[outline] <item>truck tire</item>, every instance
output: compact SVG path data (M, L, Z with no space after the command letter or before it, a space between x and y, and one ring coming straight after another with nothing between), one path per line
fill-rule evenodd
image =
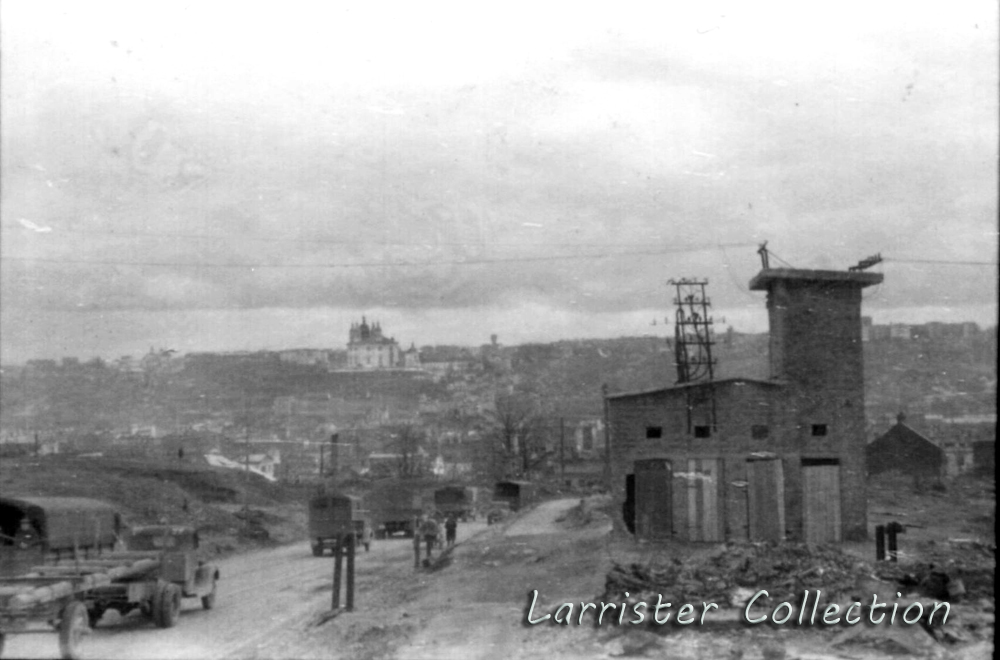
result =
M180 614L182 593L180 587L172 583L160 583L154 596L153 609L154 624L162 628L170 628L176 624Z
M96 628L98 624L102 618L106 610L104 607L95 606L88 611L88 616L89 624L91 629Z
M217 587L217 582L213 579L211 591L200 599L204 610L210 610L214 608L216 599Z
M59 626L59 644L61 657L65 660L78 660L83 657L83 640L90 632L89 618L86 607L81 601L72 601L63 608Z

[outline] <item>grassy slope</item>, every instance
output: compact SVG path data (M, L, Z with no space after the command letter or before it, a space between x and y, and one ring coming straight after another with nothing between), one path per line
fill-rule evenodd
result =
M40 458L7 458L0 462L0 485L5 496L68 496L93 498L115 504L127 524L136 525L163 522L194 525L200 529L209 547L221 554L244 548L304 537L305 509L303 503L307 494L299 490L271 483L253 475L248 481L240 472L191 463L143 460L130 460L60 456L49 456ZM243 513L244 493L251 510L249 516Z

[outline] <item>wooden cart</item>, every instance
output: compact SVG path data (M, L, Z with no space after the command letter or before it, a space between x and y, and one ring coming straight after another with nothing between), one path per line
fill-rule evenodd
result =
M81 657L84 640L90 632L90 619L86 599L91 590L108 585L120 577L150 570L160 563L156 560L144 559L137 562L95 572L89 567L82 566L52 574L36 571L23 576L0 579L0 656L7 635L13 633L27 633L48 632L54 628L58 633L61 658L74 659Z

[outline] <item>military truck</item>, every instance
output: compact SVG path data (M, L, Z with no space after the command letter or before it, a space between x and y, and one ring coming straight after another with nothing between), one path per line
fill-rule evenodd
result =
M85 596L91 625L96 625L107 610L113 609L124 615L135 609L151 617L158 627L168 628L176 624L181 608L181 598L199 598L204 609L213 609L216 600L217 584L220 574L216 566L198 557L199 535L193 528L185 526L155 525L134 528L126 540L128 550L118 556L131 558L145 556L158 558L158 564L150 571L114 581L109 585L93 589ZM114 561L117 555L113 554L107 560Z
M359 497L338 493L320 493L310 499L308 513L308 526L313 556L322 556L328 548L332 553L337 540L353 534L355 545L363 545L366 551L370 550L370 545L373 533L368 510L363 508L363 502Z
M447 486L434 491L434 503L436 511L446 518L453 517L460 519L464 522L475 518L473 493L471 489L458 486Z
M0 497L0 574L12 575L27 565L74 554L89 555L113 550L120 541L123 527L121 517L112 505L98 500L68 497L17 497Z
M395 480L380 483L365 498L370 509L376 538L385 538L401 532L407 537L414 536L416 520L423 514L423 499L421 493L421 484Z
M219 569L197 557L198 533L190 527L161 525L135 528L126 537L121 549L120 518L109 504L80 498L3 498L0 502L0 526L3 530L4 550L13 559L5 566L19 569L14 573L5 570L0 579L0 653L6 634L31 631L43 622L57 629L62 658L78 658L89 629L98 623L110 608L124 614L138 608L162 628L176 625L183 597L198 597L206 609L214 608ZM116 521L114 533L108 532L109 521ZM13 535L7 534L16 524L17 530Z

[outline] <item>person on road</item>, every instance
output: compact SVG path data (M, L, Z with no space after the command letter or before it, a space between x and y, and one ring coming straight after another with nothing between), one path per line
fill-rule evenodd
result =
M426 558L430 559L432 555L432 549L440 534L440 530L436 521L430 517L425 517L421 527L420 532L424 539L426 544Z
M31 525L29 520L25 516L20 523L20 527L15 536L15 544L18 549L27 549L36 544L38 537Z
M454 516L450 516L445 523L446 539L447 546L451 547L455 544L457 527L457 521Z

